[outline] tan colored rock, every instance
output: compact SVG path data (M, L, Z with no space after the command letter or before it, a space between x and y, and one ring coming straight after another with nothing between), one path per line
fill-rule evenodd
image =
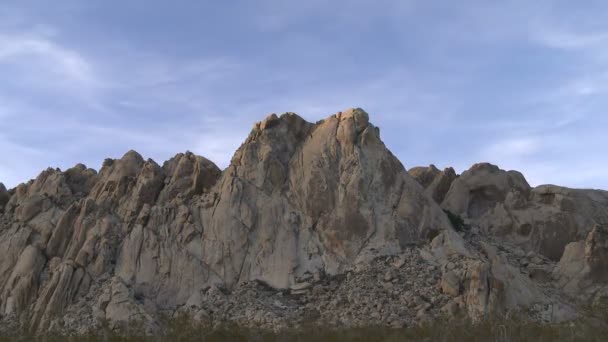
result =
M453 168L447 168L442 171L436 168L436 166L431 164L429 167L416 167L408 170L408 172L417 182L421 184L427 194L439 204L441 204L449 190L453 181L458 177Z
M472 261L468 266L465 277L465 289L464 298L470 317L477 320L484 317L489 312L490 286L490 265L482 261Z
M35 300L39 284L39 274L42 270L46 261L39 249L29 245L22 252L7 282L2 291L0 298L0 308L2 313L6 315L10 315L14 313L20 313Z
M35 331L43 331L50 327L53 320L62 314L71 301L74 294L78 292L78 286L84 275L84 271L76 272L73 263L69 262L64 262L59 267L50 280L44 284L40 290L29 320L29 328Z
M30 228L14 223L11 226L0 228L0 249L2 252L2 258L0 258L0 290L5 287L19 260L19 258L28 245L28 241L32 231ZM4 304L0 302L0 308L2 308ZM0 301L2 301L1 296Z
M124 329L141 324L143 332L149 334L158 328L153 316L149 313L145 311L144 307L135 303L134 296L125 284L118 279L114 278L111 282L109 289L109 297L99 303L105 313L105 319L110 322L111 327Z
M588 266L589 266L590 276L598 280L606 280L608 277L608 229L606 226L596 225L588 235L585 241L585 259Z
M44 195L38 194L34 194L26 199L17 207L15 211L17 219L22 222L27 222L31 220L41 213L47 210L51 207L50 199Z
M519 192L524 198L527 197L531 189L522 174L516 171L506 171L500 170L497 166L486 163L480 163L472 166L453 182L442 204L443 207L453 213L466 218L474 219L479 218L491 210L498 204L504 202L510 192Z
M51 258L57 256L62 257L66 250L72 236L75 222L81 210L80 204L78 203L70 206L62 215L59 219L50 237L46 246L46 255Z
M203 157L197 156L187 151L185 154L179 154L170 160L164 163L163 169L167 177L165 180L165 185L158 199L161 203L172 199L179 195L188 198L194 195L200 195L209 190L217 181L221 174L221 172L217 166L210 161Z
M92 197L101 206L109 209L117 207L128 200L130 191L133 189L134 183L145 162L141 156L136 152L131 150L124 155L121 159L115 160L111 160L107 159L99 173L99 180L93 188L89 197Z
M572 296L579 297L585 299L590 299L597 290L598 286L606 286L608 258L608 235L606 231L606 227L601 225L596 225L587 236L585 240L573 242L566 246L564 254L553 272L558 281L559 286L563 288L565 292Z
M443 274L441 281L441 288L442 292L453 297L457 297L460 293L461 281L459 276L453 271L448 271Z
M77 164L77 165L65 171L64 174L65 180L73 195L78 197L85 196L89 193L97 181L97 173L95 170L88 168L83 164Z
M119 214L130 221L136 218L144 205L152 205L156 202L160 192L163 187L165 175L162 169L157 163L152 160L148 160L142 164L137 174L135 183L130 193L131 194L121 201L122 203Z
M41 211L49 209L50 205L49 200L64 208L79 199L88 192L97 179L97 175L95 171L91 169L87 169L84 165L80 164L64 172L50 168L44 171L35 179L25 184L23 183L19 185L14 189L15 193L11 198L7 206L11 212L18 210L24 211L21 219L26 221L30 219ZM28 208L18 208L23 205L30 207Z

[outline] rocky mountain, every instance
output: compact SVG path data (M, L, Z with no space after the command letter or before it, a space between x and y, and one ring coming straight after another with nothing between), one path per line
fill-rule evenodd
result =
M211 325L229 322L277 330L305 323L342 326L378 324L405 326L440 317L469 317L478 320L493 314L517 311L534 320L550 322L574 319L608 297L608 191L576 190L549 185L531 188L519 172L502 170L490 164L476 164L460 176L451 168L441 171L433 166L406 169L381 141L379 132L362 109L350 109L313 124L292 113L271 116L256 124L223 172L209 160L191 153L179 154L161 166L131 150L118 160L106 159L98 172L80 164L68 170L47 169L33 180L9 190L0 186L0 330L20 325L34 332L58 331L83 332L106 323L115 330L137 320L151 333L163 328L164 319L184 315Z

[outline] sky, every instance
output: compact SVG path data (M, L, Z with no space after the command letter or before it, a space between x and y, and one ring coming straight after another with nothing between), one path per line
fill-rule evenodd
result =
M0 181L10 188L37 176L46 167L68 168L80 162L98 170L105 158L118 158L131 148L159 163L186 149L210 159L223 168L254 125L270 113L295 112L313 122L350 107L362 107L381 131L381 138L407 168L432 163L441 168L453 166L459 173L482 161L521 171L532 186L549 183L573 187L608 189L608 112L608 1L520 1L314 0L300 1L278 0L175 1L137 0L0 0Z

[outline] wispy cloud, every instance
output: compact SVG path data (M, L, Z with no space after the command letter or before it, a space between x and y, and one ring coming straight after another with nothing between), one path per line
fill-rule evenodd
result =
M42 69L54 74L59 80L66 79L73 82L77 82L79 86L98 86L99 80L89 62L79 53L59 45L51 39L47 37L28 34L18 34L14 35L0 34L0 63L25 64L29 64L30 68L34 64L42 66Z
M200 96L192 96L189 100L180 89L180 83L195 81L205 89L220 81L234 66L224 61L168 61L158 57L142 60L136 58L116 63L105 60L92 60L79 50L61 42L58 37L36 32L12 32L0 32L0 71L12 80L0 87L7 90L0 97L0 147L5 162L0 163L0 180L11 186L32 177L48 166L68 167L82 161L95 168L108 156L119 157L126 149L133 148L160 162L185 149L202 149L187 116L205 107ZM179 118L175 124L149 121L154 112L171 110L165 118ZM144 113L140 120L135 117L134 113Z

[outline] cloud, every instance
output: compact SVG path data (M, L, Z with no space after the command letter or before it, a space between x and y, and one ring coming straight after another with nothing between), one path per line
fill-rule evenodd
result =
M0 71L11 80L0 86L0 146L5 162L0 162L0 178L8 187L34 177L50 164L64 169L81 161L96 169L105 157L119 157L131 147L161 163L176 153L188 150L211 151L212 156L220 156L217 151L224 151L217 141L228 135L212 131L215 122L226 122L231 119L215 115L211 99L215 87L232 78L239 66L227 59L213 58L174 59L132 48L123 52L122 58L107 58L97 55L94 59L87 57L87 53L61 40L58 30L45 29L41 32L0 30ZM204 129L215 135L201 147L199 136ZM115 48L112 44L105 43L110 51ZM216 141L210 150L210 141Z
M36 63L41 65L46 70L73 82L77 82L79 86L94 86L98 85L99 81L91 65L82 55L75 51L62 46L47 37L39 36L28 34L18 34L14 35L0 34L0 63Z

